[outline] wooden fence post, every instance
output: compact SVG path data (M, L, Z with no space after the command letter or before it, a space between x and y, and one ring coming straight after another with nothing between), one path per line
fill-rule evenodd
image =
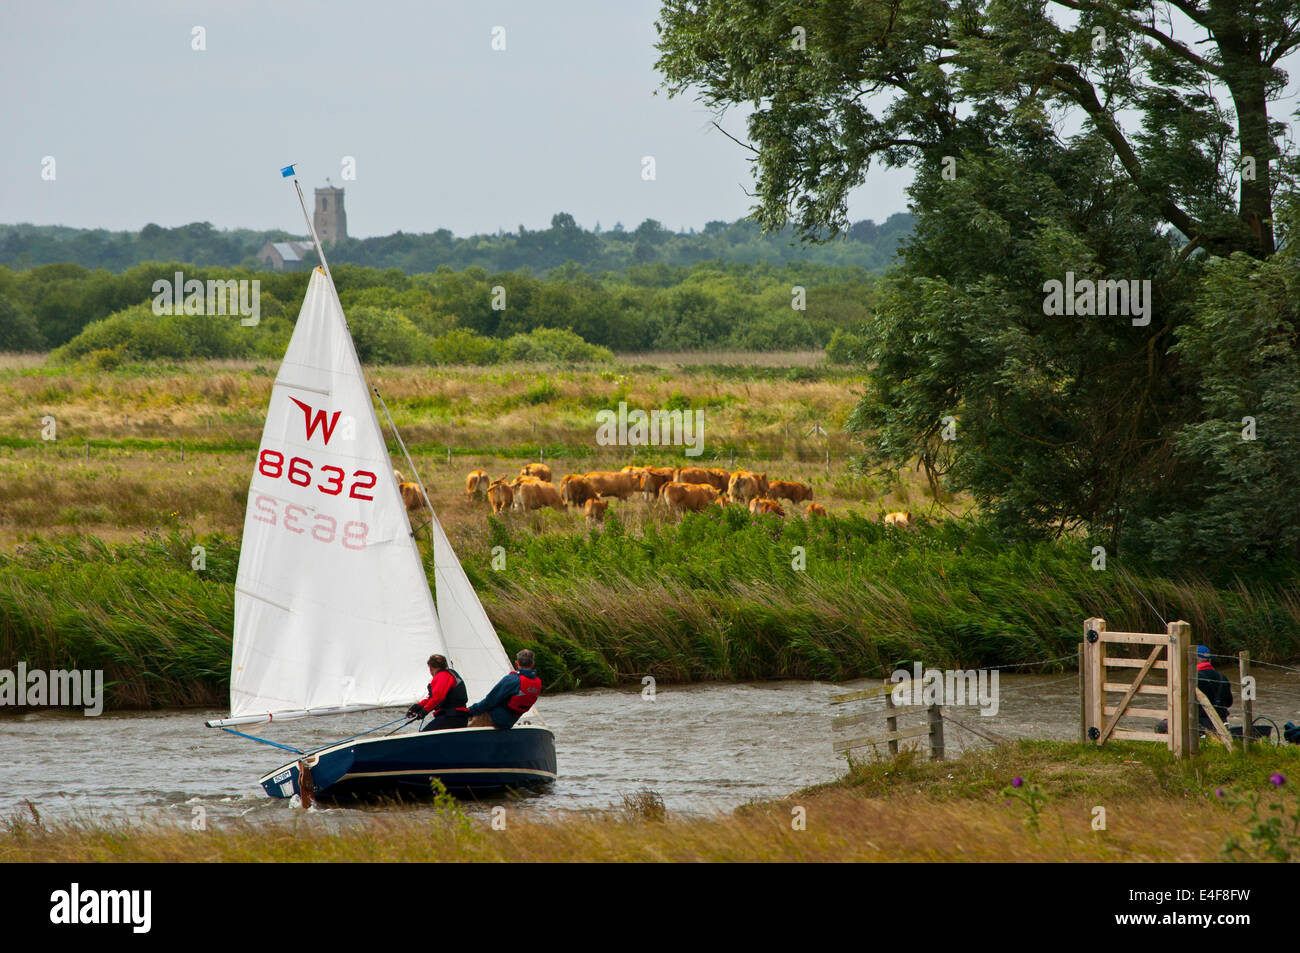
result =
M895 707L892 697L892 692L886 692L884 696L885 706L887 712L886 723L886 730L888 734L893 735L897 730L898 721L896 716L892 714ZM890 740L888 743L889 750L891 755L896 756L899 752L899 746L896 738Z
M930 732L931 760L944 761L944 744L942 712L939 705L930 705L927 709L927 717L929 724Z
M1243 748L1247 747L1254 738L1253 717L1253 697L1247 697L1246 686L1250 677L1250 652L1242 650L1238 653L1240 682L1242 687L1243 724Z
M1195 756L1199 750L1200 729L1199 718L1200 706L1197 700L1198 685L1196 641L1192 637L1189 623L1181 622L1185 629L1186 656L1187 660L1185 667L1186 677L1186 686L1185 693L1188 716L1187 730L1188 740L1187 749L1189 756ZM1180 625L1178 621L1173 625Z

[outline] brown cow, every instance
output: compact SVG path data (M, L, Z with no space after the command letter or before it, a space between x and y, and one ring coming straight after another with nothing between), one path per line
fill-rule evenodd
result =
M590 527L597 525L603 525L606 511L609 505L607 501L601 500L597 498L591 498L586 501L584 507L586 523Z
M552 479L552 471L550 467L541 463L531 463L524 466L520 472L520 476L534 476L544 482L550 482Z
M709 484L686 484L675 482L663 485L660 496L671 511L680 513L686 510L703 511L717 500L719 495L717 490Z
M759 474L744 470L739 470L732 474L728 482L727 493L732 502L747 504L754 498L766 496L768 489L768 482L766 473Z
M569 474L564 477L560 489L560 495L566 504L580 507L585 505L589 499L599 499L599 494L593 485L586 477L575 474Z
M673 482L692 484L707 484L713 486L721 492L726 492L730 476L727 471L718 469L707 469L696 467L680 467L674 471Z
M897 526L903 528L913 528L912 518L909 510L905 512L894 512L886 515L883 521L886 526Z
M641 468L639 473L640 481L639 487L647 501L651 501L655 499L664 485L673 481L675 470L671 468L649 466Z
M423 500L419 485L413 482L403 482L399 484L399 488L404 504L408 510L414 510L419 508L422 504Z
M810 519L814 517L827 517L829 514L825 507L819 503L811 502L807 505L806 513L806 517Z
M730 476L730 472L724 469L718 468L710 468L706 470L709 478L708 482L721 492L720 493L725 494L729 484Z
M594 471L584 475L586 479L598 495L603 497L612 496L625 500L641 487L639 475L628 472Z
M486 471L479 469L470 472L466 479L466 498L471 500L476 496L486 498L491 481Z
M805 484L791 481L771 481L767 496L774 499L786 498L795 504L813 499L813 491L811 487Z
M752 514L759 515L774 514L781 517L786 515L783 509L776 500L761 497L752 499L749 504L749 509Z
M491 484L488 489L488 498L492 505L493 512L497 514L501 513L512 506L514 495L512 488L502 479L498 479Z
M563 512L565 507L559 493L553 484L549 482L530 480L526 480L519 484L515 491L514 507L527 511L539 509L548 506Z

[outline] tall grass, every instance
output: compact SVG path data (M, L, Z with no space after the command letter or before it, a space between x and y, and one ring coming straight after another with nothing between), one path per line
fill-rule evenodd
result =
M612 517L601 534L572 530L537 535L528 527L493 521L489 531L460 545L460 556L508 650L535 648L548 691L613 684L650 674L667 681L744 680L785 677L837 680L885 674L904 661L963 668L1040 661L1055 669L1069 668L1086 617L1104 616L1113 629L1158 631L1162 628L1133 588L1114 571L1094 572L1087 547L1074 541L1007 546L973 523L949 520L909 534L855 516L814 521L754 519L736 507L666 525L647 523L637 536ZM219 702L227 691L237 546L228 537L205 537L208 570L191 570L192 538L176 530L110 546L89 537L28 543L12 556L0 556L0 668L22 661L46 668L105 667L110 708ZM1293 574L1247 587L1234 579L1218 586L1202 577L1163 578L1130 566L1134 581L1165 618L1191 621L1193 636L1223 654L1246 648L1260 661L1300 658L1300 604ZM506 571L489 569L494 545L506 548ZM806 568L794 569L798 546Z
M458 861L640 862L703 861L1085 861L1210 861L1222 859L1224 843L1247 823L1241 812L1212 794L1217 784L1243 791L1262 791L1270 804L1280 798L1264 779L1271 770L1295 776L1300 751L1259 746L1246 757L1208 748L1193 763L1177 764L1157 747L1118 744L1102 749L1077 744L1021 743L935 765L903 758L855 769L843 782L799 792L781 801L749 805L730 813L700 817L676 816L653 790L641 790L610 810L541 818L508 808L506 829L494 829L487 813L473 814L452 803L435 803L434 809L375 811L340 828L334 812L293 814L271 828L211 811L207 831L109 820L44 821L34 809L0 822L0 862L67 861L147 862ZM1016 774L1041 785L1049 797L1036 832L1023 823L1023 810L997 794ZM1093 829L1094 805L1107 806L1106 830ZM794 808L804 808L805 825L793 824Z
M230 632L233 615L233 567L238 563L236 546L221 537L204 539L213 570L199 573L190 569L190 539L153 533L129 544L109 546L92 537L70 537L22 546L14 556L0 557L0 660L6 669L23 660L32 669L101 669L105 672L106 708L140 708L219 704L226 698L230 663Z

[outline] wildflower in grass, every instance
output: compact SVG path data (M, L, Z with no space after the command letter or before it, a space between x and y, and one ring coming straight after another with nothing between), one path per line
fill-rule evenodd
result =
M1037 833L1039 826L1039 819L1041 812L1047 801L1047 795L1036 785L1025 786L1024 780L1019 775L1012 778L1010 787L1006 788L1001 792L1003 796L1018 799L1024 804L1027 810L1025 821L1027 828L1032 832ZM1007 799L1008 804L1012 803Z
M1245 804L1249 809L1244 837L1231 834L1221 850L1226 859L1234 861L1259 861L1272 860L1282 862L1300 860L1300 792L1296 793L1293 804L1288 806L1284 798L1261 805L1263 798L1260 792L1253 792L1243 797L1225 797L1223 802L1233 808ZM1287 779L1279 771L1269 777L1270 785L1279 789L1285 785Z

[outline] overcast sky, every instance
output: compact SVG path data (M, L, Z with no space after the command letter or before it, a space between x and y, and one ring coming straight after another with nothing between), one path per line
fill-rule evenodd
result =
M655 0L344 2L95 2L6 0L0 43L0 78L7 93L0 103L0 221L135 230L150 222L168 226L208 220L218 227L282 228L300 234L303 219L279 166L296 161L305 190L330 180L345 187L349 234L359 237L450 228L457 235L548 226L554 212L569 211L584 227L634 226L648 217L676 230L748 214L751 174L745 151L710 126L710 112L688 98L667 99L655 70ZM875 170L850 203L851 219L883 219L906 208L907 172ZM654 156L657 178L642 180L642 157ZM723 124L743 139L744 117L737 113ZM356 179L342 181L344 156L354 156ZM506 50L492 50L493 27L504 27ZM40 177L45 156L54 157L54 182ZM194 27L203 27L206 50L194 50Z

